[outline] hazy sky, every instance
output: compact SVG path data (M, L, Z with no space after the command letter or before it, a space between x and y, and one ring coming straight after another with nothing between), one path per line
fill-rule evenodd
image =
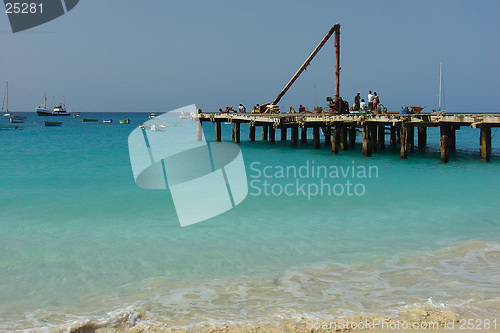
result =
M500 112L500 64L500 0L347 1L252 1L82 0L72 11L48 23L25 32L12 34L6 13L0 13L0 85L2 93L5 81L9 81L10 110L33 111L41 102L45 91L51 107L65 96L67 107L74 111L166 111L193 103L207 111L241 103L248 107L272 101L334 23L341 23L341 96L351 103L357 90L365 99L368 90L377 91L383 104L392 110L399 110L402 105L426 105L428 110L436 107L439 78L439 62L443 62L446 103L447 111ZM325 97L334 95L334 51L332 38L280 102L281 106L304 104L309 106L326 104Z

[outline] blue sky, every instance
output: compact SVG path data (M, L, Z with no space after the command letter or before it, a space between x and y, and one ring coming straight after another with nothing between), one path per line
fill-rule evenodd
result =
M257 103L262 104L273 100L333 24L341 23L341 96L351 103L357 90L365 97L369 90L377 91L383 104L393 111L404 105L427 105L427 111L437 106L439 62L443 62L447 111L452 112L499 112L500 1L441 1L437 0L403 1L205 1L128 0L111 1L82 0L72 11L48 23L25 32L12 34L6 14L0 12L0 87L9 81L10 110L31 111L40 104L46 91L51 107L65 96L67 107L75 111L128 111L161 112L194 103L208 112L229 105L245 104L248 108ZM280 102L281 106L325 105L325 97L334 95L334 51L332 38Z

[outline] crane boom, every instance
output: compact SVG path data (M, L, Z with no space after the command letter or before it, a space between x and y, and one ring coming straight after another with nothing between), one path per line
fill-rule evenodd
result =
M335 46L337 50L336 55L337 59L336 64L336 71L335 96L338 97L339 75L339 53L338 49L340 46L340 37L339 39L340 31L340 24L337 23L331 28L322 40L311 54L294 75L283 89L271 104L276 105L300 75L309 65L312 60L320 50L327 42L334 32L336 33L336 41Z

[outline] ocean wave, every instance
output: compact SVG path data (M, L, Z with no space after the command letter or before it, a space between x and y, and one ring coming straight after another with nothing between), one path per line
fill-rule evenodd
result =
M40 310L26 314L22 320L0 323L0 330L21 330L27 332L89 332L109 328L123 330L133 327L175 328L212 327L219 325L252 325L256 323L271 325L278 323L304 321L305 317L319 320L361 316L366 319L377 315L383 318L407 318L422 319L430 311L439 312L441 317L453 320L459 317L469 317L492 318L500 316L500 295L498 281L500 274L500 244L492 242L470 241L453 244L437 251L430 251L407 257L395 256L379 265L348 265L331 262L318 263L304 267L291 267L277 274L238 277L203 281L175 282L159 279L144 280L142 299L116 306L110 311L102 309L89 314L74 314L77 310Z

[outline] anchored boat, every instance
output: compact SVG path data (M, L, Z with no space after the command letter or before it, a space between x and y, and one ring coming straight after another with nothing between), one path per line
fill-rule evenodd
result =
M54 107L52 111L48 110L46 106L46 95L44 98L44 107L42 108L41 106L35 109L39 117L40 116L67 116L71 115L71 112L67 111L66 106L65 108L64 96L63 98L63 102L59 105Z
M43 121L43 125L46 127L51 127L60 126L62 125L62 121Z
M82 122L98 122L98 119L90 118L82 118Z

